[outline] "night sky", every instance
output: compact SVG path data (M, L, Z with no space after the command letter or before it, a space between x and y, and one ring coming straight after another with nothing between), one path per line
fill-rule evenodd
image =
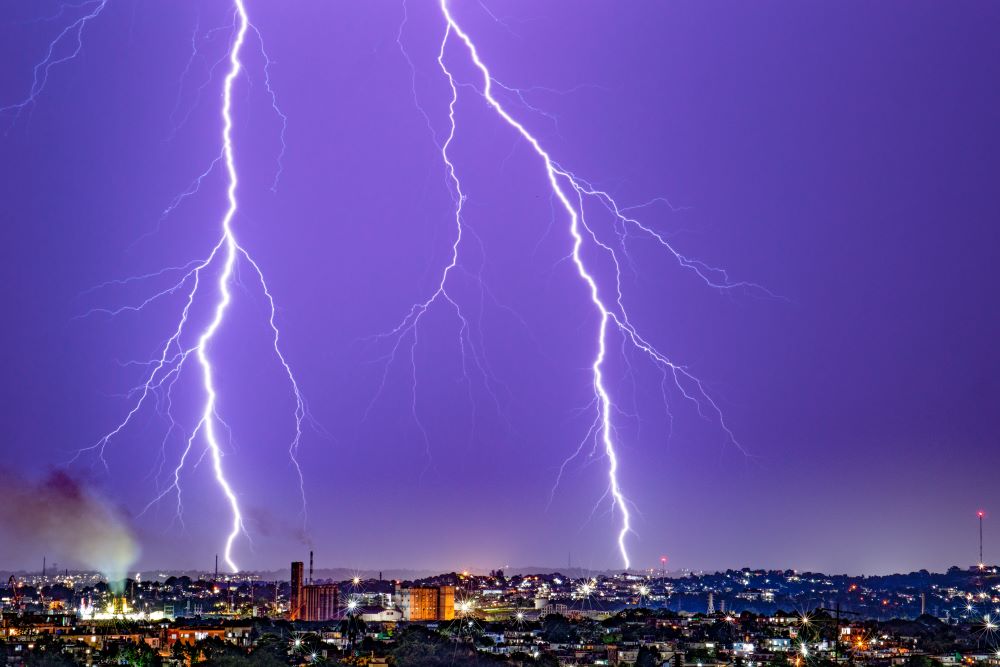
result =
M665 553L672 568L774 567L872 573L973 564L977 556L975 510L986 509L986 560L999 561L1000 365L997 283L1000 157L1000 4L985 2L610 2L451 0L454 12L498 80L523 94L496 93L560 163L629 206L666 198L633 213L667 236L678 250L773 291L711 289L648 239L632 237L623 277L624 302L644 335L703 381L747 455L674 390L665 411L659 371L612 335L607 376L617 400L620 482L633 507L632 567L653 567ZM318 566L452 568L527 566L618 568L617 515L605 497L607 462L586 444L549 502L557 471L588 433L597 317L572 264L565 216L553 205L539 158L484 103L466 53L453 41L445 53L460 85L452 157L462 179L469 236L450 290L466 311L486 377L474 366L464 379L455 310L439 302L423 317L414 358L417 386L414 420L409 344L387 365L392 340L376 339L434 291L454 240L453 205L441 159L413 92L439 138L447 134L448 85L435 60L445 25L436 2L411 0L401 39L415 72L396 43L405 10L400 2L348 0L247 1L271 59L270 80L288 124L282 171L274 192L282 124L268 97L259 42L250 34L234 91L234 142L240 181L236 233L268 277L286 354L316 421L300 445L309 511L304 529L296 474L288 456L295 403L271 345L266 299L248 266L238 267L233 304L214 344L220 413L231 428L224 464L245 512L248 535L234 549L242 568L282 567L314 547ZM165 484L184 443L176 433L165 442L166 466L157 474L166 421L150 406L108 447L106 470L92 453L70 460L122 420L143 368L127 362L157 355L184 302L175 294L142 312L78 317L92 308L134 304L172 283L164 277L87 292L92 286L204 258L218 239L226 181L217 169L166 218L160 216L220 152L219 104L233 19L229 2L114 0L86 28L79 57L56 66L38 100L18 117L4 112L0 139L2 259L2 465L8 474L34 481L63 468L121 509L139 536L139 568L209 568L230 520L200 443L183 475L183 525L172 494L137 517ZM0 8L0 106L21 101L50 40L82 10L22 0ZM31 539L0 539L0 565L19 568L66 557ZM194 372L174 388L176 410L190 428L200 389ZM594 215L592 225L614 239L611 220Z

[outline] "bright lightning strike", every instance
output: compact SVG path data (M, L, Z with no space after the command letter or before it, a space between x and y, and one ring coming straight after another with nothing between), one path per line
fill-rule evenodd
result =
M599 320L595 333L595 351L591 363L595 419L583 442L594 436L608 463L608 485L606 493L621 519L616 541L625 569L631 566L626 540L632 531L631 511L619 478L619 459L613 415L619 411L606 380L606 366L613 335L617 333L622 345L631 345L655 364L683 397L695 404L701 416L713 418L731 443L743 452L720 409L700 381L683 366L674 362L645 337L633 323L624 302L621 277L622 263L629 260L624 244L630 231L651 238L684 269L692 272L708 286L719 290L746 289L771 294L756 284L732 281L726 272L680 253L664 236L629 213L638 207L620 206L613 197L561 166L541 143L494 95L494 85L508 91L517 91L496 81L478 53L475 43L451 14L447 0L438 0L445 27L436 61L450 88L448 136L438 146L454 202L453 217L455 231L449 259L441 272L437 287L426 300L414 304L398 326L382 336L395 341L387 358L390 364L408 340L412 380L412 414L427 443L426 434L416 413L416 368L414 354L421 317L436 303L442 301L455 311L459 324L459 342L464 370L467 366L467 348L481 373L487 377L480 354L469 338L469 322L457 300L449 293L449 281L456 268L460 268L460 253L466 233L475 236L462 219L466 198L458 171L449 151L458 130L456 111L460 85L446 61L446 49L457 40L482 78L475 91L495 113L526 142L543 164L552 195L565 215L571 240L570 255L582 286L586 289ZM611 215L622 249L617 249L602 241L584 215L585 201L596 202ZM613 284L604 284L585 258L584 248L595 246L611 260L615 275ZM413 72L413 63L396 37ZM581 452L582 444L560 469ZM429 119L417 103L425 119Z
M219 390L216 381L216 365L211 354L216 335L224 325L232 300L237 268L241 264L250 268L256 277L269 308L268 322L273 350L289 381L295 404L293 436L288 451L299 481L305 523L305 494L303 474L297 455L308 410L297 380L281 348L275 301L260 267L245 247L238 242L233 226L239 208L238 191L239 179L233 136L233 87L244 69L241 57L250 30L260 39L260 33L250 21L243 0L233 0L233 30L226 58L228 69L222 86L222 102L219 110L221 151L219 156L195 183L197 188L212 167L221 162L225 170L227 207L219 223L220 237L205 258L145 275L107 283L114 284L137 281L180 272L182 276L169 287L156 293L136 305L90 311L116 315L125 311L139 312L155 301L174 294L183 294L185 298L177 323L157 357L144 365L151 369L141 384L128 394L135 399L125 417L94 444L77 453L95 452L106 466L105 452L110 442L125 430L144 406L155 400L158 410L163 403L169 426L163 445L175 429L183 432L171 413L173 388L189 361L194 362L200 376L202 393L200 412L194 425L187 434L185 447L173 471L171 484L148 504L146 509L172 493L176 494L178 519L182 517L181 474L188 463L200 435L205 447L198 460L207 457L231 518L223 538L225 562L234 573L239 570L233 554L235 541L246 531L238 494L226 474L221 433L230 431L218 412ZM270 80L269 61L261 39L260 50L264 60L265 87L272 105L282 124L282 147L287 119L278 106ZM192 322L192 307L206 299L211 307L209 320L200 326ZM58 61L44 61L40 70L45 74ZM31 102L44 84L44 76L41 84L33 85ZM84 24L78 21L76 31L79 53L79 37ZM275 187L280 176L282 155L279 155ZM102 2L89 18L96 16L106 3ZM190 190L178 199L192 194Z

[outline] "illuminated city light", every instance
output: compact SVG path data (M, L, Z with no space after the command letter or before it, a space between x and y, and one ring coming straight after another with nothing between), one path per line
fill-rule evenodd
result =
M582 597L588 597L592 595L596 589L597 581L592 579L581 584L578 589L578 595Z

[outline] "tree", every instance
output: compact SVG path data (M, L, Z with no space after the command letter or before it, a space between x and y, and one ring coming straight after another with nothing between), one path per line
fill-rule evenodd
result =
M576 630L567 618L559 614L547 614L542 621L542 636L544 640L550 643L571 643L577 640L577 634Z
M353 648L359 636L363 636L366 630L366 623L356 614L351 613L339 623L341 632L347 636Z
M29 654L26 658L23 664L27 667L75 667L75 661L60 652L52 651L48 651L40 652L36 651Z
M907 667L941 667L941 663L938 661L924 655L911 655L906 660L904 664Z
M185 646L182 642L178 641L172 645L171 650L172 656L174 660L183 662L187 656Z
M199 664L205 667L287 667L288 663L287 660L278 657L266 651L254 651L249 654L229 654L216 657L206 662Z
M116 648L106 657L113 659L116 663L130 665L136 667L158 667L162 664L162 660L156 651L144 643L130 643Z
M60 667L64 665L74 665L75 663L70 657L62 654L63 643L50 635L46 635L36 642L34 648L25 658L24 665L34 667Z
M535 659L536 664L540 667L559 667L559 661L554 655L544 654Z
M714 658L708 649L700 648L687 649L685 656L685 662L709 662Z
M647 646L642 646L639 650L635 664L635 667L659 667L662 663L659 652Z

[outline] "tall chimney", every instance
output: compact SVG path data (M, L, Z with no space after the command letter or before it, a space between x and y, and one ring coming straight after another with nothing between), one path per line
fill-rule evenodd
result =
M291 575L289 605L289 620L299 620L302 611L303 591L303 563L299 561L291 562ZM276 585L276 601L277 599L277 583Z
M313 583L313 552L311 549L309 560L309 574L308 581L311 586Z
M215 565L214 580L218 580L218 554L216 554L215 557Z

